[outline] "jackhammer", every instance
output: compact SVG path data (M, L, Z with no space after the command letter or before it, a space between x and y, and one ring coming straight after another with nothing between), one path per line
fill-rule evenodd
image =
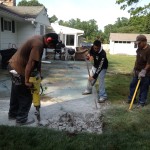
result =
M31 88L32 97L32 101L34 106L36 109L35 115L37 116L38 124L40 121L40 89L41 87L43 93L43 90L41 86L41 78L39 74L40 73L34 72L30 75L32 76L29 78L29 83L30 81L33 85Z

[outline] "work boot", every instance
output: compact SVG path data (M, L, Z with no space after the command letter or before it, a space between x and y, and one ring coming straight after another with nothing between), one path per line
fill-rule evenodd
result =
M108 99L104 97L100 97L98 100L98 103L103 103Z
M92 94L92 91L86 90L83 92L82 91L82 95L85 95Z
M140 109L144 107L146 105L144 104L138 103L136 106L137 109Z
M32 118L28 118L27 121L23 122L16 121L16 125L19 126L25 125L29 125L35 122L36 121Z
M16 120L16 116L10 116L9 114L8 119L9 120Z

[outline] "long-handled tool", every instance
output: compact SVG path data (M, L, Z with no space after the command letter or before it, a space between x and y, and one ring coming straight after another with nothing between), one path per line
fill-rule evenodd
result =
M97 93L95 86L92 86L95 97L94 98L95 105L96 109L98 109L96 101ZM90 72L88 62L85 56L84 59L85 59L88 72L89 78L90 76ZM92 84L92 83L91 82L91 84Z
M141 81L141 79L138 79L138 82L134 92L134 94L131 101L129 108L129 110L131 110L135 97L139 86Z
M103 57L98 68L96 71L97 75L101 70L104 62L104 59ZM92 84L92 86L96 83L98 76L97 77L91 84Z

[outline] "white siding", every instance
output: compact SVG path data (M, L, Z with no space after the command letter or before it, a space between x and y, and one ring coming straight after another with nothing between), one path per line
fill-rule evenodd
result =
M2 33L1 28L1 22L0 25L0 50L7 49L7 48L11 48L13 44L14 45L17 45L17 36L16 25L16 21L15 23L15 33L11 33L13 32L11 31L4 30ZM12 19L10 18L4 17L6 18L2 17L5 19L7 19L12 22Z
M23 43L30 37L34 35L35 35L35 27L29 22L25 22L23 23L18 23L17 27L18 29L17 39L18 43L18 45L17 43L18 47Z
M50 23L47 16L47 12L43 9L40 13L35 20L37 22L42 25L44 25L49 26L50 24Z
M136 55L136 48L134 48L134 42L128 43L115 43L111 41L110 44L110 52L109 50L110 54L121 54L132 55Z

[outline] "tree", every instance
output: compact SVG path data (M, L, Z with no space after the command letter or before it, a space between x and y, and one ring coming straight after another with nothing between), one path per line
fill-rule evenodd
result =
M84 37L85 37L87 42L93 42L96 38L96 37L100 35L100 31L99 33L98 28L97 22L93 19L92 19L88 21L81 21L78 17L75 21L75 19L70 19L72 20L66 21L60 20L59 23L61 25L77 29L84 30Z
M28 0L23 0L19 2L18 5L19 6L42 6L44 5L40 3L36 0L34 0L26 1Z
M149 13L146 17L145 25L144 28L146 33L149 34L150 34L150 15Z
M132 5L137 4L141 2L141 0L116 0L116 3L120 5L121 4L122 4L120 8L123 10L124 10L129 7L130 7L128 11L130 14L134 16L135 15L144 15L145 14L146 15L150 13L150 2L147 4L143 6L136 7L136 5L134 6Z
M58 19L54 14L53 16L49 18L50 23L53 23L57 21Z

